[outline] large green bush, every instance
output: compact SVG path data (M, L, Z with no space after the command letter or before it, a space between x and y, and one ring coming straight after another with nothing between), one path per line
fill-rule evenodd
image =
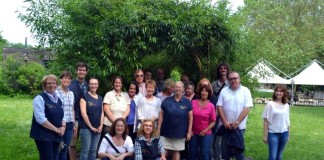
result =
M45 74L45 68L40 64L34 62L30 62L24 63L18 59L16 59L12 57L8 57L5 61L3 65L1 79L1 83L0 87L1 93L4 93L12 95L21 94L27 94L34 95L42 90L41 85L41 80L42 78Z
M17 82L17 78L19 75L18 71L21 66L22 66L22 62L19 61L10 56L9 55L3 64L3 71L2 79L4 83L4 88L5 92L11 95L12 94L16 91L20 91L19 90Z
M22 65L23 66L19 68L19 76L17 82L20 88L23 92L29 93L33 95L37 94L41 90L42 90L41 82L42 78L45 74L45 68L41 65L37 63L33 62Z
M7 91L7 87L5 81L4 82L3 76L2 67L0 67L0 93L2 93L2 94L6 92Z

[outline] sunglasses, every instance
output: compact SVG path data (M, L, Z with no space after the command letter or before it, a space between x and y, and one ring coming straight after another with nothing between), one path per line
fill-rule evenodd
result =
M137 79L139 77L143 77L145 75L136 75Z

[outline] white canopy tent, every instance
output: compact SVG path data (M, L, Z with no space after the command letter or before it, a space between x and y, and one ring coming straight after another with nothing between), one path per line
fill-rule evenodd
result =
M324 66L322 63L316 60L314 60L302 68L304 69L297 75L290 79L293 84L298 85L324 85L324 72L323 68L319 65L320 63L323 67Z
M279 72L283 74L288 77L287 75L280 70L274 66L269 62L263 59L259 59L261 60L258 60L257 65L254 66L248 73L250 76L257 79L259 83L268 84L290 84L290 81L286 79L279 76L273 69L275 69Z

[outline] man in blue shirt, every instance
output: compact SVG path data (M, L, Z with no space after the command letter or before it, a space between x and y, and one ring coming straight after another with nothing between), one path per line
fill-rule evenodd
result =
M85 94L88 90L88 86L85 79L88 71L88 66L87 64L83 62L79 62L76 66L76 72L77 76L75 80L72 81L69 87L69 89L73 92L75 100L74 107L75 119L74 134L71 141L71 146L69 151L70 157L71 160L77 159L76 158L76 146L78 138L79 133L78 122L80 118L83 118L80 115L80 99L82 96L84 92Z

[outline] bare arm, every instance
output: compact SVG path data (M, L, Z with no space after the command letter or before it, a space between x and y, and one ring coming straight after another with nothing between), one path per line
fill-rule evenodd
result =
M201 136L205 136L208 131L213 127L214 127L215 123L215 121L213 121L208 125L207 129L206 127L203 131L201 131L199 135Z
M130 112L130 105L128 104L127 103L127 107L125 112L122 116L123 119L126 119Z
M163 114L164 114L162 109L161 108L158 120L158 134L160 134L161 125L163 121Z
M96 133L97 131L97 129L92 126L88 117L86 110L86 102L82 97L80 100L80 109L82 117L85 123L90 129L92 131Z
M110 110L110 105L105 103L104 102L103 108L104 106L104 113L105 113L107 117L110 122L114 122L114 121L116 118L115 117Z
M59 128L55 127L52 123L47 120L41 125L44 127L55 132L55 133L59 134L60 130L59 132Z
M74 125L73 129L73 133L76 137L78 130L78 123L75 118L75 114L74 107L73 105L73 117Z
M117 158L115 157L111 154L107 153L98 153L98 158L102 158L100 159L108 157L110 160L114 160Z
M100 120L100 124L98 128L97 128L99 133L103 132L102 131L104 118L104 111L103 111L102 111ZM102 105L102 110L103 110L103 106Z
M58 128L60 129L60 131L59 135L62 136L64 135L66 128L66 123L63 119L62 121L61 124L62 122L62 127Z
M288 128L288 143L290 139L290 125Z
M186 139L188 141L191 139L192 131L193 115L192 110L188 112L188 129Z
M266 145L268 142L268 125L269 125L267 120L268 119L264 118L264 124L263 122L264 129L263 127L264 131L263 137L263 141Z
M231 127L234 129L236 129L239 125L246 117L248 114L250 110L250 107L244 107L243 111L241 112L239 116L236 120L234 124L233 122Z
M126 153L123 153L120 156L117 157L118 160L120 159L120 160L123 160L125 157L131 157L134 156L134 152L126 152ZM119 159L118 158L119 158Z

